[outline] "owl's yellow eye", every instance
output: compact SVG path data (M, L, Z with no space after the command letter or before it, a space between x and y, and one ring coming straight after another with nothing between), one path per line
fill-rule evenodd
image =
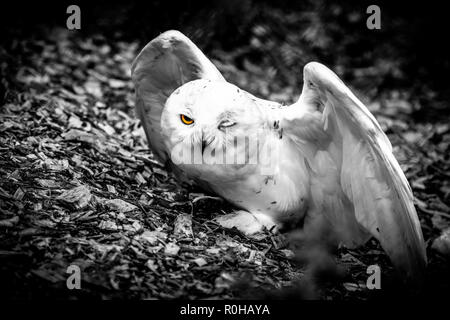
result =
M180 117L181 120L184 124L189 125L193 124L194 122L194 120L190 118L183 114L181 114Z

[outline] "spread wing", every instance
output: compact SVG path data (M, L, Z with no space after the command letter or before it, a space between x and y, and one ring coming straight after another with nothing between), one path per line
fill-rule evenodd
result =
M156 156L163 162L167 160L162 139L160 119L166 101L172 92L185 83L197 79L204 78L214 80L224 80L221 74L212 63L191 40L178 31L166 31L145 46L136 58L132 65L131 72L132 80L135 86L136 96L136 110L143 126L150 146Z
M298 102L291 106L281 121L285 134L289 135L306 156L307 164L311 174L311 194L316 207L322 208L325 215L333 224L342 228L347 238L365 240L364 231L368 232L377 239L399 271L409 279L420 279L426 265L426 252L419 220L413 204L413 194L406 178L392 152L391 144L374 117L368 110L333 72L321 64L313 62L306 65L304 69L304 84L302 94ZM323 106L323 112L318 111Z

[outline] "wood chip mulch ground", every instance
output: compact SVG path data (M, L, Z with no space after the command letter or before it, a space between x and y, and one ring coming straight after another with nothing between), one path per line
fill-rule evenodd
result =
M142 299L280 297L335 299L363 299L384 295L366 289L366 268L377 263L387 275L384 289L398 291L392 268L386 256L374 240L359 250L338 249L333 256L325 253L313 267L303 252L286 245L286 238L267 234L257 241L218 226L211 219L233 209L229 204L191 187L178 185L173 177L154 159L146 144L142 129L134 114L134 92L129 76L131 62L142 45L135 42L109 42L99 35L81 37L56 28L46 38L18 40L9 48L0 48L2 81L6 89L5 102L0 109L0 294L8 298L138 298ZM412 186L428 249L430 263L428 279L423 294L449 289L448 259L450 248L450 163L449 159L450 129L448 121L414 123L408 112L413 108L402 93L391 92L383 101L366 101L391 139L395 153ZM247 53L237 50L233 52L216 51L211 54L219 68L233 82L267 98L279 84L271 84L270 66L253 64L245 58L240 70L235 62ZM82 290L67 290L67 267L78 264L82 273ZM289 88L270 98L290 101L298 91Z

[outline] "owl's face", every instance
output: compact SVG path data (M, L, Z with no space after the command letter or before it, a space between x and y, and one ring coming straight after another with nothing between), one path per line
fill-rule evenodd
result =
M263 118L259 107L250 94L229 83L201 79L189 82L182 86L172 93L166 103L161 120L162 133L165 137L166 145L173 162L179 165L198 165L224 164L239 168L246 164L251 163L252 157L256 156L256 151L258 143L258 132L263 126ZM202 168L203 171L208 169Z

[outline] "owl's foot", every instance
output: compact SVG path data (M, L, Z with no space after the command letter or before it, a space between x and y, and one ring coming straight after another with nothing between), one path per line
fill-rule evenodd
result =
M266 229L274 233L278 231L279 227L272 218L266 215L259 213L251 213L243 210L239 210L232 213L217 217L215 221L223 227L230 229L234 227L243 233L248 236L253 236L257 234L262 233L264 229Z

